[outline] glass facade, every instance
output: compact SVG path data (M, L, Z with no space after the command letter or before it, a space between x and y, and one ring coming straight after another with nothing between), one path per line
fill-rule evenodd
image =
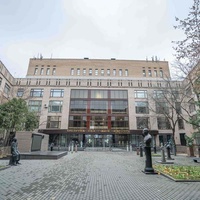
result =
M89 130L105 130L103 129L110 130L114 130L118 129L129 130L128 105L128 92L125 90L71 90L70 109L69 128L74 129L76 128L79 129L83 127Z

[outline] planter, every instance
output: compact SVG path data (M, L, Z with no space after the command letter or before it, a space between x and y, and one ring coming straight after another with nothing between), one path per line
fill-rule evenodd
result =
M194 150L193 146L189 146L191 147L187 147L187 155L190 157L194 157Z

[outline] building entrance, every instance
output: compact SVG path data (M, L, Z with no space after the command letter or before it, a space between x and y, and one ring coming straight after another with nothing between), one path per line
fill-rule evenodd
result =
M112 135L103 135L98 134L94 135L85 135L86 145L86 147L111 147L112 143Z

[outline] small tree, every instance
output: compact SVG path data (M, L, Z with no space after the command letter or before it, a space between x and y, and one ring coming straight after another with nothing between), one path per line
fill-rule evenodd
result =
M0 127L6 131L6 135L4 143L4 146L8 145L10 136L16 132L16 131L31 130L35 128L36 128L36 126L37 116L36 116L32 113L28 111L28 108L25 100L21 99L13 98L13 99L9 101L6 103L0 105ZM31 120L34 123L30 123Z

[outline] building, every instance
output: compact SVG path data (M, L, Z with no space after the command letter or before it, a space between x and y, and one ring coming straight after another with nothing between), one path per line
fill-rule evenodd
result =
M91 59L87 58L81 59L54 59L34 58L30 60L26 78L14 78L5 73L6 69L1 62L1 76L5 83L1 82L2 91L6 93L5 97L15 96L24 98L26 99L30 110L39 113L40 119L39 132L49 134L51 142L58 146L67 146L72 140L81 143L86 146L96 147L125 146L130 143L137 147L142 140L142 129L148 126L153 136L153 145L157 146L168 141L171 137L172 133L165 119L159 115L157 115L149 109L149 95L160 91L166 84L164 77L170 77L168 62L155 60L150 61L146 60L118 60L113 58L109 59ZM184 145L184 134L189 131L191 132L191 127L187 124L176 127L176 135L175 139L177 144ZM175 82L175 87L179 88L181 83Z

